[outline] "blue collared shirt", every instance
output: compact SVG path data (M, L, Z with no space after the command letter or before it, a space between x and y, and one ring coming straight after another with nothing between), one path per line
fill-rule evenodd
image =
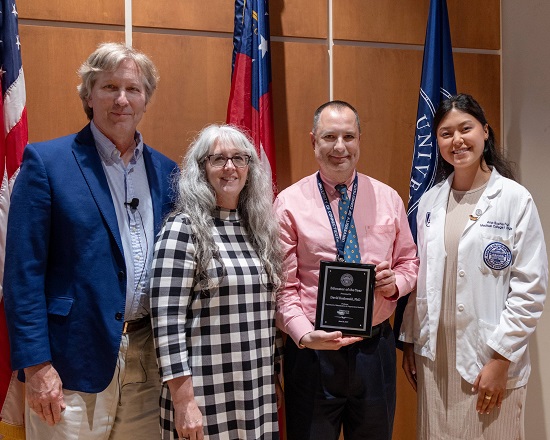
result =
M127 281L125 316L126 321L134 320L149 314L148 284L150 267L152 258L154 241L154 225L152 201L143 155L143 143L141 134L136 131L135 138L137 145L129 162L126 166L115 146L91 121L90 125L106 176L114 205L125 258ZM128 205L135 197L140 201L136 209Z

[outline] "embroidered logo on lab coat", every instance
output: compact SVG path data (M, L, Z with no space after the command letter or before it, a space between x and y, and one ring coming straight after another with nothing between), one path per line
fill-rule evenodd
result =
M510 250L507 246L502 243L498 242L491 242L485 249L483 254L483 258L486 265L490 268L494 270L501 270L509 266L512 260L512 254Z

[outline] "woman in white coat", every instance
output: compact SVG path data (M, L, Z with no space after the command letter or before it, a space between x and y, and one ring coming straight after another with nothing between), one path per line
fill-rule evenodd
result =
M496 147L493 131L487 122L483 110L471 96L460 94L442 102L434 118L435 133L439 145L438 184L423 196L419 205L417 238L420 266L416 292L411 295L405 313L400 338L404 343L403 370L418 396L417 439L524 439L523 419L526 387L531 367L529 358L528 343L542 311L547 289L548 265L543 233L536 207L529 192L513 180L512 169Z

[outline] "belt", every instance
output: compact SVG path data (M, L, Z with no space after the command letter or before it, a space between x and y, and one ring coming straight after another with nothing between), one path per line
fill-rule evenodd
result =
M386 325L389 325L389 319L387 319L381 323L377 325L372 327L371 337L374 337L380 334L383 329Z
M144 328L151 325L150 317L151 316L147 315L135 320L129 321L125 321L123 327L123 334L131 333Z

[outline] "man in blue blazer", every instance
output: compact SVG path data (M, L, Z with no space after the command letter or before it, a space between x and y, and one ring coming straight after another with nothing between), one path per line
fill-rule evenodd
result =
M78 70L83 83L77 87L90 123L79 133L50 141L27 145L12 195L7 236L4 293L10 340L12 365L26 382L26 434L31 439L159 439L158 418L159 377L150 326L147 290L149 270L155 236L172 205L171 179L178 168L174 162L146 145L136 128L156 87L157 79L156 68L144 54L120 44L107 43L100 46Z

